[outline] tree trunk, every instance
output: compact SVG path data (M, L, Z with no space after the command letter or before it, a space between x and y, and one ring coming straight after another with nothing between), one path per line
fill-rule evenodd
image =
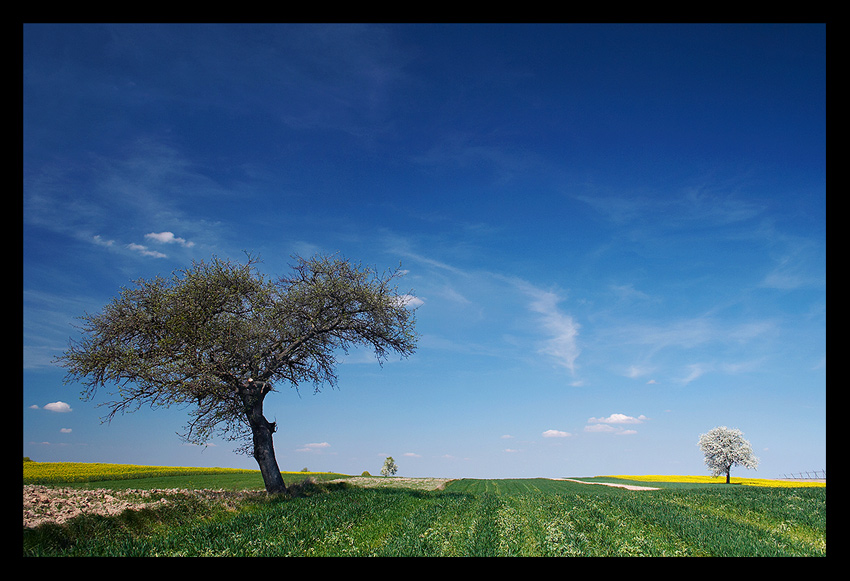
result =
M264 482L267 493L286 493L286 487L276 460L273 444L273 434L276 429L275 423L267 421L263 414L262 407L265 391L262 387L258 393L247 390L243 391L243 397L246 396L247 417L252 431L253 445L253 455L259 466Z
M729 484L730 482L730 468L727 468L726 471L726 484Z
M286 487L275 457L272 434L275 426L261 417L261 422L252 422L254 459L258 462L267 493L281 493L286 492Z

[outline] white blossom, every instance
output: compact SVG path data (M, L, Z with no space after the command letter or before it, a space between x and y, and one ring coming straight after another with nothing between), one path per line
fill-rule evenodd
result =
M700 436L699 445L705 456L705 463L714 476L726 475L728 483L730 469L736 465L754 469L758 466L758 459L754 455L750 444L744 437L740 430L719 426Z

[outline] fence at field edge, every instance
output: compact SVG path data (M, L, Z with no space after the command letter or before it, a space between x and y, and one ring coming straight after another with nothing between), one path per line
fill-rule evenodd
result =
M805 471L796 473L782 474L780 478L789 479L826 479L826 473L825 469L818 471Z

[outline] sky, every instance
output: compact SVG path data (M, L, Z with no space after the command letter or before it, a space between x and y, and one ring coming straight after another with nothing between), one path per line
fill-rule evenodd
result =
M103 422L108 391L87 402L54 361L79 336L78 316L97 312L132 281L169 274L215 256L236 261L255 253L268 277L287 275L295 255L336 254L380 271L401 267L400 290L415 295L417 352L379 365L366 350L340 354L336 389L281 386L265 400L266 417L278 424L274 447L281 469L378 474L387 455L396 459L399 476L502 478L593 476L611 474L706 474L698 436L720 425L741 429L760 461L757 471L734 468L731 475L767 478L826 468L825 25L471 24L28 24L23 26L23 365L22 426L24 455L34 460L258 468L224 440L189 446L178 437L188 417L187 409L144 409Z

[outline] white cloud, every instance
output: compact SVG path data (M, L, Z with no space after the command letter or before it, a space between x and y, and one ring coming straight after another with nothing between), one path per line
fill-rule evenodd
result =
M62 433L72 433L72 429L70 428L61 428L60 431Z
M409 306L413 308L416 308L424 304L423 300L417 297L410 295L404 294L397 297L398 301L404 306Z
M545 438L557 438L568 437L572 435L567 432L551 429L543 432L542 435Z
M73 411L69 404L64 402L58 401L46 404L43 409L59 413L65 413Z
M647 375L652 372L654 368L645 366L632 365L627 368L625 372L625 376L631 378L635 379L639 377Z
M411 452L407 452L402 454L404 455L402 456L416 458L421 458L421 455L416 453Z
M103 246L109 247L113 245L115 241L111 240L105 240L99 235L95 235L93 238L94 243L98 245Z
M586 425L583 431L591 433L610 433L614 435L633 435L637 433L637 430L626 429L608 424L603 424L598 424Z
M605 424L593 424L585 426L584 431L587 432L610 432L617 431L615 427Z
M127 248L144 256L150 256L156 258L164 258L168 256L160 252L156 251L149 250L146 246L133 243L127 244Z
M688 375L680 379L679 381L684 384L687 384L695 380L704 374L709 371L709 367L702 364L692 364L687 366L689 371Z
M320 452L322 449L329 448L330 444L326 442L319 443L310 443L306 444L301 448L300 448L295 451L304 452Z
M557 306L562 299L555 293L538 289L524 283L522 286L526 293L532 296L532 300L529 306L530 310L541 315L541 324L549 333L551 337L541 351L553 357L572 372L575 373L575 362L580 352L577 342L578 332L580 325L570 316L561 312Z
M629 416L619 413L614 413L607 417L599 418L592 417L588 419L588 423L620 424L634 424L641 423L648 418L643 415L636 417Z
M614 413L607 417L596 418L592 417L588 419L588 424L584 429L585 432L596 433L611 433L615 435L633 435L638 432L633 429L624 429L621 425L632 424L640 424L648 419L645 415L640 415L636 417L618 413Z
M145 238L159 243L166 244L176 243L184 247L190 247L194 246L194 242L188 241L183 238L177 237L171 232L161 232L159 233L149 233L145 235Z

